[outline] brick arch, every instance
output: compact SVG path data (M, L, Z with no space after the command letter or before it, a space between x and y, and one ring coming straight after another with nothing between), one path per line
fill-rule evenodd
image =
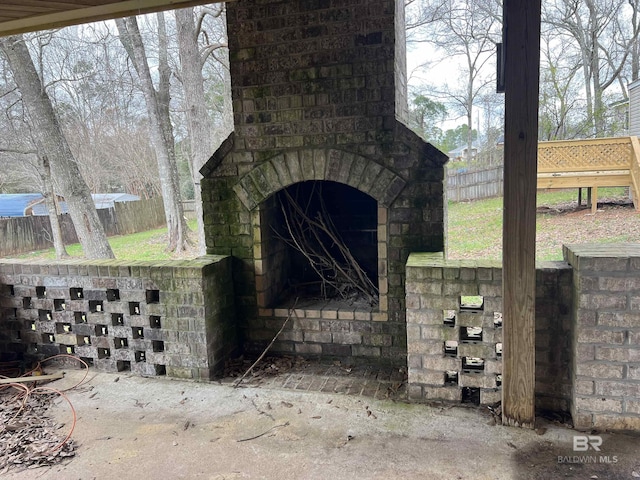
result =
M262 163L243 176L233 188L235 192L247 209L252 210L267 198L286 187L295 183L312 180L326 180L345 184L371 196L382 206L389 207L405 186L407 182L392 171L376 162L359 155L335 149L305 149L281 153Z

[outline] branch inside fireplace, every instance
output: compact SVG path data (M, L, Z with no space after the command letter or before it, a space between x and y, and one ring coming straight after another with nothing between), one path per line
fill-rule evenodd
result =
M320 296L325 299L332 298L340 298L344 300L365 300L371 305L378 304L378 288L358 259L357 245L349 245L343 238L344 227L338 228L334 219L341 214L336 212L335 195L329 195L329 200L323 192L323 182L312 182L311 189L285 189L279 197L283 223L274 229L276 236L302 255L314 274L313 278L295 277L291 286L293 290L315 285ZM349 207L345 206L343 216L349 217ZM349 219L342 218L340 224L348 223ZM326 206L328 201L334 204L330 207ZM357 222L351 221L357 228ZM359 233L367 232L366 228ZM353 227L349 233L353 234Z

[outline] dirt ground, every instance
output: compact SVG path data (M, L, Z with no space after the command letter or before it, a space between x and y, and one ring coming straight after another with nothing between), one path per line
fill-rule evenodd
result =
M582 433L539 419L537 431L495 425L487 408L437 405L420 405L365 397L258 387L233 388L228 384L202 383L91 372L87 383L67 393L77 412L77 421L72 438L77 444L76 455L55 466L8 472L3 478L19 480L48 479L217 479L514 479L640 479L640 436L592 432L602 436L601 452L573 452L573 437ZM51 414L68 429L72 420L69 406L60 399ZM61 389L74 383L80 372L72 371L51 385Z
M598 208L595 214L591 213L591 209L583 205L579 207L576 201L558 204L541 206L537 208L536 237L536 256L538 261L549 260L555 261L562 260L562 246L583 243L640 243L640 216L628 199L614 198L603 198L598 203ZM485 248L471 249L459 247L452 243L448 252L448 258L461 259L469 258L499 260L502 254L502 235L500 222L500 231L484 240Z
M562 251L562 244L591 243L596 242L611 243L640 241L640 216L631 203L621 204L612 201L600 203L596 213L592 214L589 208L577 208L576 202L565 205L557 205L552 208L538 208L537 251L539 256L546 257Z

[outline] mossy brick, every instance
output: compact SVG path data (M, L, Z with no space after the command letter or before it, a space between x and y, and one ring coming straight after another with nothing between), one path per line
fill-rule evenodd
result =
M170 365L166 365L166 374L171 377L185 379L192 379L196 378L196 376L191 368L183 367L179 367Z
M461 326L474 327L483 327L487 324L487 319L491 318L491 326L493 326L493 317L482 313L478 313L462 311L459 311L456 315L456 324Z
M377 358L381 356L381 348L376 346L358 345L352 345L352 355L358 357L366 357Z
M458 380L458 384L460 387L481 388L488 388L486 389L496 388L496 377L492 375L490 376L479 374L469 374L461 373Z
M310 344L304 343L295 343L294 346L294 351L299 354L318 355L322 354L322 345L317 343Z
M479 283L477 289L478 295L485 297L502 297L502 288L501 284L485 283ZM548 296L544 298L549 298Z
M381 346L379 347L386 346L391 346L393 343L392 336L384 334L366 334L362 336L362 345Z
M443 342L439 342L435 341L431 342L421 341L416 341L410 340L407 344L407 349L408 353L412 354L427 355L443 355Z
M278 182L283 186L292 185L293 181L286 162L283 155L280 155L271 161L272 165L276 172L278 177Z
M458 354L457 354L460 358L465 357L471 357L487 359L488 358L496 358L495 345L493 344L488 344L488 342L482 342L484 343L478 344L459 343L458 348Z
M317 149L313 152L314 174L314 180L324 180L326 176L327 156L326 151L322 149Z
M407 281L406 288L407 294L432 295L439 296L443 294L443 286L442 282L416 281Z
M441 371L431 371L427 369L423 368L421 369L409 369L408 372L409 384L435 385L440 386L444 386L444 373Z
M396 177L393 172L385 168L383 168L379 175L372 185L369 191L370 195L380 201L388 190L391 183Z

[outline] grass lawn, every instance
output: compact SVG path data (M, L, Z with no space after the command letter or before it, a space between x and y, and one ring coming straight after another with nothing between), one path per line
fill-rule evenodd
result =
M570 190L557 190L538 193L537 204L540 210L537 216L537 260L562 260L562 244L595 242L599 243L636 242L640 241L640 216L630 207L607 206L594 215L587 209L578 210L563 208L577 202L577 189ZM448 203L447 250L449 258L501 259L502 247L502 197L471 202ZM601 188L598 192L599 202L606 199L621 200L625 198L625 188Z
M167 239L166 228L157 229L133 234L110 237L109 242L117 259L130 260L153 261L195 257L195 250L185 252L178 254L173 254L166 251ZM48 250L37 251L8 258L22 258L29 259L33 258L46 259L55 259L55 252L53 248ZM68 254L73 257L82 257L83 253L80 243L66 246ZM197 228L197 220L193 219L188 221L188 226L192 230L190 237L194 242L196 238L195 232Z
M562 260L562 244L600 242L608 243L621 242L640 242L640 216L632 207L608 205L592 216L589 209L576 210L570 207L571 202L576 203L577 189L539 192L537 199L539 210L537 217L537 260ZM446 228L448 258L463 258L500 260L502 251L502 197L480 201L453 203L448 204L448 224ZM179 254L166 253L166 228L129 235L112 237L109 240L117 259L154 261L190 258L197 256L195 247ZM599 190L599 200L625 198L625 188L603 188ZM51 249L17 256L12 258L30 258L55 259L55 252ZM82 257L82 250L79 244L67 246L67 250L71 256ZM191 220L188 225L192 230L190 237L195 241L196 220Z

